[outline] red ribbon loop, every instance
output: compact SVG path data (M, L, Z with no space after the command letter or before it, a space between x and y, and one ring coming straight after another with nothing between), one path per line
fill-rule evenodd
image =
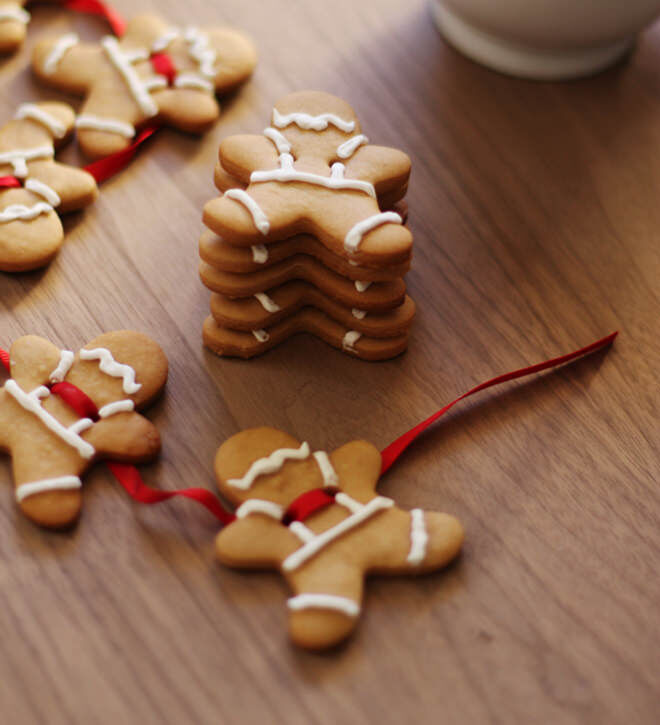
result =
M152 123L142 129L130 146L115 153L91 163L83 168L92 175L98 184L110 178L126 167L136 154L140 146L145 142L160 128L160 124L156 123Z
M89 418L95 421L99 419L98 408L91 398L75 385L67 382L61 382L54 384L50 387L51 393L59 397L77 413L80 418Z
M161 52L152 54L150 60L153 68L156 73L162 75L167 78L168 84L172 86L177 75L177 70L170 55Z
M121 15L113 8L100 0L64 0L63 4L66 8L77 12L81 12L98 15L106 19L115 35L120 37L124 34L127 24Z
M282 520L283 524L287 525L295 521L302 522L318 511L334 503L334 493L323 489L314 489L304 493L299 496L290 504L285 513Z
M4 176L0 178L0 188L18 188L22 187L22 183L17 177L13 176Z
M473 388L451 402L388 445L381 453L382 459L381 475L385 473L420 434L462 400L488 388L519 378L523 377L565 364L610 346L618 335L617 331L596 342L571 353L554 358L547 361L498 376Z

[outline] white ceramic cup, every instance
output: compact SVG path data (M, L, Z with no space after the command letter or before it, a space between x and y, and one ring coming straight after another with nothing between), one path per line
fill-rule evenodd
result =
M593 74L613 64L630 50L638 33L660 13L660 0L431 0L435 20L445 38L460 51L472 59L495 70L515 76L545 80L567 79Z

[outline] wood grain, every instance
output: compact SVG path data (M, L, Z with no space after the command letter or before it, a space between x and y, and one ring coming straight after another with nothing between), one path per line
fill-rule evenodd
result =
M161 462L142 469L148 484L164 488L213 485L212 456L223 439L248 426L269 423L326 450L361 436L380 446L483 378L579 347L619 327L622 333L614 351L555 373L473 399L420 441L382 482L381 491L402 505L449 511L466 523L467 541L462 559L446 572L420 579L372 580L359 633L342 649L319 657L291 649L285 631L285 588L277 575L228 572L213 561L214 522L204 510L184 501L148 508L132 504L101 465L87 475L83 519L70 534L39 531L18 514L11 493L9 465L2 461L0 557L0 710L6 723L486 723L656 723L660 710L660 585L657 570L660 548L658 326L660 315L660 28L645 33L630 61L596 78L562 85L510 80L471 64L441 42L422 0L271 1L267 3L141 0L139 9L161 9L174 23L228 21L254 35L262 58L254 79L226 102L218 127L201 140L165 130L121 176L105 184L97 204L67 221L67 240L57 260L42 273L0 277L0 346L30 331L73 349L105 330L130 327L156 336L170 357L171 377L165 397L148 414L163 434ZM409 352L390 363L364 364L303 336L252 362L219 359L203 350L199 337L209 298L196 276L201 205L214 194L211 179L217 144L225 134L260 132L277 97L304 87L331 91L352 101L373 141L406 149L414 161L409 198L416 253L408 289L420 308ZM43 34L75 30L88 39L106 31L99 21L35 5L26 48L0 65L3 120L22 101L57 97L34 82L28 69L29 47ZM117 7L128 15L136 4L117 0ZM63 159L82 163L74 148Z

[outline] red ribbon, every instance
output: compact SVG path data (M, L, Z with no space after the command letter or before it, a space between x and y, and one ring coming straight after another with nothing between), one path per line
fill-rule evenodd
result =
M114 34L119 37L123 35L126 29L127 23L119 13L113 8L100 0L63 0L63 6L73 11L99 15L107 20Z
M145 504L156 504L177 497L183 497L196 501L207 509L225 526L235 520L235 515L224 508L217 498L208 489L192 488L168 491L153 489L145 485L138 471L134 466L115 462L107 462L108 467L120 484L135 501Z
M325 508L334 502L334 493L323 489L313 489L302 494L295 499L288 507L283 517L282 522L287 525L294 521L304 521L316 512Z
M381 475L385 473L420 434L462 400L488 388L519 378L531 375L551 368L555 368L559 366L596 352L611 345L618 335L617 331L598 341L571 353L557 357L542 363L520 369L513 372L501 375L478 385L451 402L388 445L381 453L382 459Z
M0 188L19 188L23 186L20 180L14 176L4 176L0 178Z
M471 389L398 438L382 451L382 462L381 475L385 473L420 434L462 400L488 388L563 365L606 348L614 342L619 332L614 332L606 337L576 351L547 361L498 376ZM205 507L225 526L235 520L235 515L223 507L217 498L208 489L192 488L169 491L153 489L145 485L135 466L109 461L107 465L119 483L135 501L145 504L156 504L178 496L194 500ZM301 521L332 503L334 499L332 492L316 489L303 494L293 501L285 513L283 522ZM51 387L52 392L58 395L82 417L98 418L97 408L84 392L69 383L58 383ZM0 348L0 361L9 373L10 367L9 354Z
M98 408L91 398L75 385L67 382L62 382L51 385L50 389L53 394L57 396L77 413L80 418L89 418L96 422L99 418Z
M145 143L161 126L157 123L152 123L141 130L131 145L124 149L108 156L91 163L84 167L95 179L99 183L109 179L127 166L136 154L141 145Z
M150 60L153 68L156 73L162 75L167 78L168 84L172 86L177 75L177 70L170 55L160 52L151 55Z

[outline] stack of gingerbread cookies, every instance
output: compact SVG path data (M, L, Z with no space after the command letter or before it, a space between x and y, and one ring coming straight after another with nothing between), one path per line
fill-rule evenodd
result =
M370 145L351 106L339 98L321 92L299 92L276 102L271 123L261 136L247 135L229 137L221 143L214 181L224 195L207 203L204 209L205 230L200 240L201 280L212 291L211 314L204 323L204 343L217 354L247 357L258 355L298 332L309 332L340 349L366 360L390 359L405 350L415 308L402 279L411 264L412 236L404 224L401 200L406 193L410 169L410 158L400 150Z

